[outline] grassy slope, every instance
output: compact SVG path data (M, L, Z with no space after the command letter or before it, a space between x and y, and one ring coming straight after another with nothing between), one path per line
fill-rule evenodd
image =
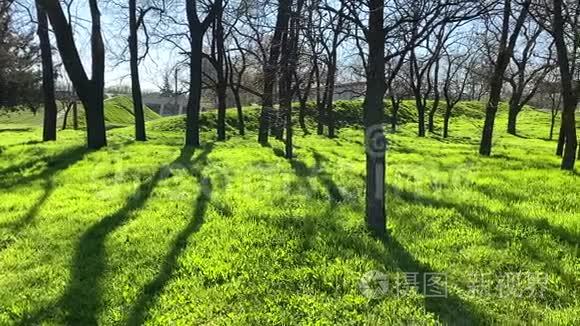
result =
M132 102L130 98L123 96L118 96L105 100L105 120L108 125L113 126L121 126L132 125L134 121ZM0 127L5 129L24 128L31 128L41 126L43 119L43 114L42 109L34 116L30 111L18 111L7 114L0 115ZM148 121L160 118L160 116L147 106L144 107L145 119ZM84 110L79 105L79 126L84 127L85 123ZM60 129L62 126L62 120L65 113L59 111L58 126ZM72 111L67 122L67 126L72 127ZM62 108L59 105L59 110Z
M258 146L253 135L218 144L211 141L214 131L205 133L206 146L196 151L181 150L182 134L165 119L150 122L151 142L143 144L130 141L131 128L110 131L111 146L95 153L84 150L81 132L63 131L57 144L21 144L37 139L39 132L2 132L0 167L0 323L18 322L135 324L146 321L152 324L232 323L273 324L313 323L374 324L455 322L460 323L580 323L579 286L580 188L577 175L558 170L559 160L553 156L554 142L546 141L548 114L527 110L520 118L521 138L504 134L506 116L504 111L498 117L493 157L484 159L476 155L481 119L453 118L449 140L435 136L418 140L413 123L389 136L388 201L390 240L380 241L368 236L363 225L363 191L364 151L361 130L343 128L337 140L312 135L296 137L297 159L288 161L280 157L283 145L274 141L271 147ZM392 282L404 272L442 272L448 274L449 292L448 298L425 298L415 290L370 301L358 290L359 279L371 269L387 272ZM516 299L496 284L484 284L483 294L470 292L470 284L480 276L490 281L512 276L512 272L548 273L547 287ZM481 107L470 104L462 106L470 115L477 114ZM519 281L513 286L525 292L526 281Z

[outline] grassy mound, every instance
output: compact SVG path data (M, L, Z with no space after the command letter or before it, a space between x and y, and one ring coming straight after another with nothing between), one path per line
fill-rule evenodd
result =
M121 127L134 124L133 102L129 97L123 96L118 96L111 98L104 101L104 108L105 122L109 128L116 127ZM144 112L145 120L149 121L161 118L161 116L154 112L151 108L144 106ZM84 129L85 126L85 114L81 105L79 108L79 126ZM72 111L67 120L67 128L71 128L73 123L72 118Z
M134 124L133 104L131 98L124 96L117 96L104 101L105 121L109 127L114 127L125 126ZM11 112L3 112L0 116L0 124L4 129L25 128L32 128L42 126L43 120L43 110L41 109L35 114L26 110L22 110ZM144 108L145 121L149 121L157 119L161 117L150 108L146 106ZM82 105L78 105L79 126L84 129L85 123L85 117ZM58 108L59 109L57 127L62 128L64 113L59 103ZM72 112L68 116L67 128L72 128Z
M387 199L389 239L376 239L367 233L364 224L364 156L363 133L360 128L342 128L337 139L297 134L295 160L281 158L283 143L273 140L270 147L257 145L254 134L213 143L213 129L203 133L204 147L194 150L182 147L182 127L167 131L183 118L160 119L149 123L150 141L146 143L131 142L131 127L109 131L109 146L99 151L86 151L83 131L60 131L58 142L36 143L40 131L3 131L0 144L0 324L316 324L549 324L580 324L580 256L580 185L577 174L559 171L554 141L547 141L549 114L526 109L521 115L519 138L505 133L506 111L499 111L492 158L476 155L482 122L460 114L451 121L451 138L443 139L436 134L417 139L414 123L389 136ZM423 283L435 273L446 278L446 295L426 295ZM383 292L367 292L378 285L365 277L383 274ZM472 113L479 108L463 106Z
M351 100L349 101L338 101L334 103L335 120L337 128L357 128L363 125L363 100ZM452 118L465 118L469 120L481 120L485 115L485 110L484 103L475 101L465 101L457 104L452 113ZM179 116L165 117L148 123L148 129L159 132L185 132L185 116ZM405 100L401 102L398 114L399 118L398 123L402 125L408 123L412 123L417 121L417 113L414 100ZM257 131L258 127L259 117L261 109L255 106L243 108L245 126L248 131ZM217 111L208 111L201 114L200 120L201 130L207 131L216 129ZM316 128L316 124L318 112L314 103L308 103L306 113L306 122L307 128L312 130ZM227 110L226 115L226 123L228 132L235 133L238 128L237 111L232 108ZM385 101L385 124L391 124L391 104ZM294 104L293 115L293 121L296 128L299 128L298 121L299 110L297 104ZM441 122L443 112L446 106L442 101L436 115L438 122ZM503 112L507 110L506 106L502 104L499 111ZM526 107L526 110L533 110L532 108ZM430 101L427 105L431 105Z

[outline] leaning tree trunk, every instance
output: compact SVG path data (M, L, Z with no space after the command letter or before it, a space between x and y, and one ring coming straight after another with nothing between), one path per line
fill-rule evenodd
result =
M42 63L42 81L44 109L43 132L43 141L52 141L56 140L57 134L57 108L55 98L53 65L51 48L48 27L48 22L46 14L41 4L36 0L36 5L38 21L38 28L37 32L39 39Z
M138 60L138 40L136 10L136 0L129 0L129 15L130 21L129 25L130 31L129 41L130 61L131 80L132 88L132 96L134 109L135 129L135 139L138 141L146 141L145 120L139 75Z
M370 9L368 39L369 53L367 79L367 92L364 104L364 114L366 157L366 197L365 202L366 222L369 228L376 234L380 236L384 235L386 231L385 196L385 191L384 187L386 167L385 163L386 141L382 124L384 117L384 107L383 98L386 90L385 73L385 51L384 43L385 33L383 25L384 19L384 0L368 0Z
M72 104L71 106L70 104L63 108L65 109L62 126L62 130L65 130L67 127L67 123L69 112L70 112L72 108Z
M486 109L486 113L484 126L482 134L482 138L479 151L481 155L488 156L491 154L492 140L495 119L497 112L501 93L502 85L502 81L494 77L491 83L490 94L489 100ZM497 71L496 74L497 77Z

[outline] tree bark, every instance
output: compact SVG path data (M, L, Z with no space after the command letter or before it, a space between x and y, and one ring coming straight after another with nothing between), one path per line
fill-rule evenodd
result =
M200 131L199 122L201 99L202 77L201 79L202 67L202 35L200 35L198 29L194 27L190 27L190 46L191 50L190 59L189 96L186 114L186 127L185 146L200 146L200 139L199 135ZM188 5L191 1L187 1Z
M36 5L38 21L38 28L37 32L39 39L42 63L42 81L44 109L43 130L43 141L54 141L57 137L57 108L55 99L53 63L52 58L52 51L50 42L47 16L40 2L37 0Z
M216 15L214 25L214 35L216 47L216 61L217 65L216 69L217 77L217 86L216 88L218 100L217 141L226 141L226 110L227 105L226 101L227 97L227 78L225 68L225 50L224 39L225 37L223 27L223 4L222 0L215 0L214 5L216 8Z
M138 63L139 59L138 54L138 26L136 13L137 9L136 4L136 0L129 0L129 22L130 34L129 39L130 65L132 89L132 96L134 109L135 129L135 139L138 141L145 141L147 140L145 128L145 122L139 73Z
M87 135L87 143L89 148L98 149L107 145L104 112L104 47L101 34L100 15L96 0L89 0L90 13L92 18L91 37L92 63L92 76L91 80L87 76L74 41L74 36L71 26L68 22L59 1L55 0L39 0L45 10L54 29L58 48L67 73L79 97L85 108Z
M384 184L386 168L385 163L386 141L382 124L384 117L384 105L383 100L386 89L385 72L385 48L384 43L385 37L384 24L384 0L369 0L369 22L368 39L369 53L367 79L367 91L364 104L364 113L366 156L366 197L365 201L366 221L369 228L376 234L380 236L384 235L386 231L385 196Z
M553 0L554 6L553 34L556 46L562 86L562 94L563 102L561 136L565 138L563 142L564 147L563 152L563 157L561 167L564 170L574 170L576 155L577 139L576 130L575 113L578 101L578 95L573 84L572 74L570 69L568 51L564 37L564 20L562 16L562 0Z
M518 104L517 104L512 101L510 101L508 115L508 123L507 132L510 134L515 135L517 134L516 127L517 122L517 118L521 110L521 109Z
M201 23L197 14L196 0L188 0L186 3L186 12L188 23L190 47L191 51L190 56L189 97L186 112L186 123L185 146L200 146L200 134L199 117L201 110L202 68L203 46L202 48L203 37L214 17L216 7L214 3L209 14L205 18Z

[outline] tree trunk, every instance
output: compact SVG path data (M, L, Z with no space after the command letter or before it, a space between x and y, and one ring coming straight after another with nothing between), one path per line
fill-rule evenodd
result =
M97 4L97 0L89 0L89 4L92 20L91 44L92 60L92 74L91 85L93 89L91 93L86 96L86 102L90 103L86 108L88 143L90 148L100 148L107 145L106 136L106 130L104 114L104 80L105 58L105 51L101 31L100 12Z
M418 96L420 97L416 97L416 103L418 115L418 136L421 137L425 137L426 133L425 132L425 108L421 99L421 95Z
M439 101L440 101L438 96L436 96L432 105L431 109L428 114L428 129L430 133L434 133L434 117L437 111L439 105Z
M222 82L218 82L217 92L218 98L218 108L217 131L217 141L226 141L226 122L225 124L226 116L226 112L227 106L226 99L227 85Z
M561 77L563 102L561 136L565 138L563 142L563 157L561 167L564 170L574 170L576 155L577 139L576 130L575 113L578 101L578 95L573 84L572 76L569 63L568 51L564 37L564 21L562 15L562 0L554 0L554 12L553 27L554 31L553 35L557 51L558 63Z
M553 135L555 123L556 117L552 112L550 128L549 139L549 140L553 140Z
M391 128L393 132L395 132L397 127L398 119L398 112L400 104L400 102L396 100L394 96L390 96L390 99L392 107L392 113Z
M502 86L501 81L494 78L491 84L490 97L486 108L486 112L485 121L482 134L482 138L479 151L481 155L487 156L491 156L491 151L493 131L495 118L498 108L501 91Z
M217 60L217 65L216 69L218 82L217 85L218 107L217 141L226 141L226 113L227 105L226 101L227 97L227 78L225 69L226 65L225 57L226 55L224 41L223 18L223 4L222 0L215 0L214 3L218 10L215 18L215 28L214 33L216 48Z
M366 222L369 228L376 234L380 236L384 235L386 231L385 198L385 191L384 187L386 167L385 163L386 141L382 124L384 116L384 107L383 98L386 90L385 71L385 51L384 43L385 33L383 25L384 21L384 0L369 0L369 26L368 39L369 53L367 79L367 92L364 105L365 140L366 148L366 198L365 202Z
M132 91L132 96L134 109L135 129L135 139L138 141L146 141L145 121L139 75L138 60L138 30L136 12L136 0L129 0L129 23L130 33L129 40L130 64Z
M234 96L234 99L236 104L237 112L238 124L238 128L240 136L244 136L245 134L245 125L243 113L243 109L240 96L239 89L240 88L234 87L232 85L231 89Z
M510 18L513 14L511 10L511 0L505 0L504 5L502 32L497 60L495 64L492 78L490 82L490 94L486 110L486 114L479 151L482 156L491 156L491 151L494 125L502 90L504 73L508 65L520 31L524 23L528 13L528 8L530 4L529 0L524 3L522 10L518 18L511 37L509 36L510 22Z
M62 130L65 130L67 127L67 123L69 112L71 111L72 107L72 105L68 104L70 105L66 106L64 115L63 119Z
M326 115L328 127L328 134L329 138L333 138L336 136L335 131L335 121L333 109L334 94L336 73L336 51L333 51L332 55L331 62L328 68L327 85L327 95L325 103L326 103Z
M448 138L449 132L449 124L451 116L452 107L448 104L447 105L444 117L444 125L443 136L444 138Z
M303 133L308 134L305 118L307 107L307 103L305 99L301 99L299 105L299 122L301 129L305 132Z
M434 133L434 117L438 109L439 104L440 100L439 83L439 58L438 58L435 63L434 82L434 100L431 108L428 115L428 129L430 133Z
M556 155L562 157L563 155L564 147L566 139L566 138L563 119L562 121L561 119L561 123L559 131L558 142L556 151Z
M66 18L59 1L49 0L39 0L46 12L55 31L55 36L60 54L67 73L85 109L86 114L87 142L89 148L98 149L107 145L103 103L104 93L104 47L100 29L100 14L96 0L88 0L92 19L91 38L92 66L92 79L88 79L75 44L72 28Z
M78 108L77 103L75 100L72 104L73 114L73 130L78 130L79 126L78 125Z
M508 126L507 131L509 134L516 135L517 131L516 130L517 117L520 111L520 109L518 105L512 102L511 101L509 105L508 120Z
M41 4L36 0L36 5L38 21L38 28L37 32L39 39L42 62L42 81L44 109L43 130L43 141L52 141L56 140L57 134L57 108L55 99L54 84L54 79L52 55L49 34L47 16Z
M323 135L324 133L324 113L323 104L321 98L320 90L321 86L320 77L320 72L317 61L315 61L315 65L314 67L315 71L316 85L316 97L317 119L317 134L319 135Z
M189 96L186 113L186 133L185 146L200 146L200 139L199 135L200 131L199 120L200 112L202 80L201 76L202 70L202 36L197 28L194 26L190 28L190 35L191 39L190 44L191 48L190 61ZM187 1L188 5L191 1Z
M278 10L274 35L271 41L269 57L264 67L264 87L262 105L262 109L260 115L259 124L258 141L263 144L268 143L269 126L270 118L274 102L273 95L274 87L276 80L276 75L277 69L283 31L287 31L290 13L290 0L280 0L278 3Z

